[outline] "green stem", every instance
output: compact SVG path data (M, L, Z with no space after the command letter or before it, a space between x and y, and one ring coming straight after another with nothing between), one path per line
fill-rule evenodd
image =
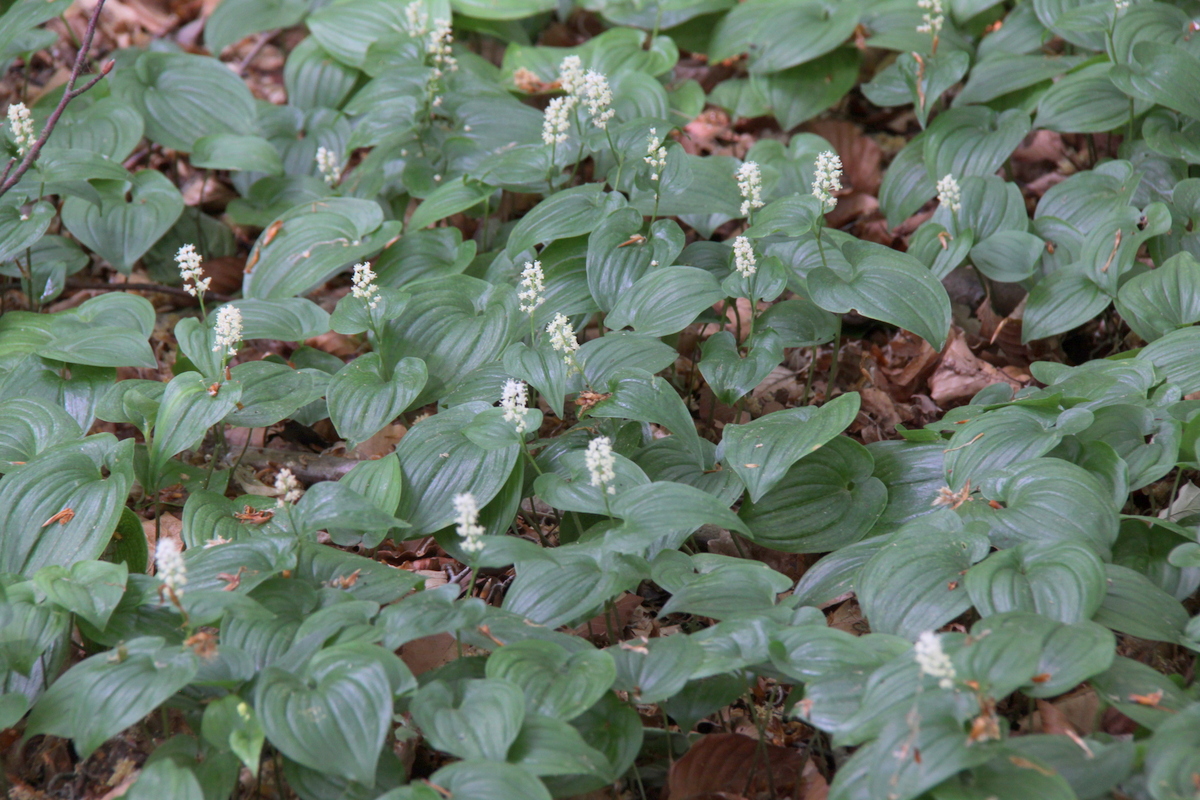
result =
M842 327L842 316L837 314L835 324L835 334L833 342L833 356L828 377L827 386L825 394L825 402L828 402L832 397L836 384L839 362L840 342Z
M817 345L813 345L810 350L810 363L808 367L807 375L803 395L800 404L802 406L807 405L810 396L817 363L817 359L819 350Z

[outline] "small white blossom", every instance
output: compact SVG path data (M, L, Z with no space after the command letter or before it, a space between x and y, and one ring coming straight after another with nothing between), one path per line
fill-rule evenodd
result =
M518 296L521 311L532 315L537 308L544 302L544 275L540 261L525 262L521 277L520 289Z
M1127 10L1132 4L1132 0L1115 0L1115 7L1117 11Z
M918 0L917 6L927 11L922 15L923 23L917 27L917 32L924 33L929 33L935 37L938 36L944 24L944 10L942 0Z
M274 484L274 488L279 498L277 504L280 506L297 502L303 494L303 490L298 480L289 468L283 468L277 473Z
M944 689L952 689L956 673L952 661L942 648L940 638L934 633L930 631L922 632L914 646L914 656L923 674L939 679L939 686Z
M578 101L574 94L551 99L544 113L542 138L544 143L549 146L564 142L568 139L571 122L571 114Z
M220 352L224 351L231 356L236 353L235 345L242 340L242 316L237 307L230 305L225 305L218 311L215 329L215 343L213 347L213 352Z
M590 474L590 485L602 487L609 494L615 494L615 488L610 485L615 479L615 456L611 447L611 440L607 437L599 437L590 441L585 454L585 462Z
M428 15L425 9L424 4L421 0L416 1L406 6L404 10L406 22L406 29L410 36L417 37L422 36L428 32Z
M508 378L503 387L500 405L504 410L504 421L514 422L518 435L526 431L525 413L527 409L528 395L528 388L524 382Z
M34 133L34 124L29 111L25 104L19 102L9 106L7 114L12 135L20 156L25 156L36 140Z
M446 72L454 72L458 69L457 61L452 54L451 45L453 38L450 19L441 19L434 22L432 31L430 32L426 47L426 54L432 57L435 78L439 78Z
M647 155L643 157L645 162L652 167L651 180L658 181L666 165L667 152L662 140L658 135L656 128L651 128L647 149Z
M175 257L184 286L184 290L194 297L208 291L211 283L211 277L200 279L203 272L201 266L202 258L192 244L185 244L179 248Z
M316 161L318 169L326 183L331 186L336 183L340 175L341 169L340 160L333 150L322 146L318 148L316 155Z
M469 493L463 493L454 495L453 502L456 515L457 534L465 540L461 543L461 548L468 553L477 553L483 549L484 545L482 538L486 530L479 522L479 510L477 502L473 494Z
M831 151L824 151L818 155L815 164L815 173L812 185L812 195L820 201L825 212L833 211L837 204L835 193L843 189L841 182L842 166L840 157Z
M761 171L757 162L749 161L742 164L737 171L736 176L739 191L742 196L741 215L746 216L754 209L761 208L764 204L761 198L762 185Z
M611 107L613 96L607 79L603 74L593 70L588 70L584 76L582 88L579 94L580 100L586 105L589 116L596 128L605 129L609 120L613 117L614 111Z
M961 209L961 191L958 183L952 174L947 174L938 181L937 186L938 198L940 205L947 207L951 212L958 213Z
M379 289L374 283L376 276L369 263L364 262L355 265L352 278L353 285L352 292L354 297L365 301L370 309L375 309L379 301Z
M565 57L560 63L559 72L559 82L563 90L569 95L577 97L582 93L585 76L580 57L575 55Z
M570 367L576 367L574 354L579 348L574 329L565 314L557 313L548 325L546 329L552 349L563 354L564 362Z
M157 543L155 554L156 570L159 580L178 597L182 595L188 581L185 562L179 545L175 540L167 538L160 538Z
M735 239L733 248L735 261L735 268L745 279L754 275L757 270L756 256L751 242L746 236L739 236Z

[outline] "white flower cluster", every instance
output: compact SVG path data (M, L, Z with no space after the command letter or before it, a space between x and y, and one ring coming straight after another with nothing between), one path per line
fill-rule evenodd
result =
M947 207L952 213L958 213L961 209L961 191L959 185L952 174L947 174L940 179L937 184L938 201L942 206Z
M521 311L532 315L537 308L544 302L544 275L540 261L525 262L521 277L520 289L518 296Z
M427 55L431 56L435 79L441 77L447 72L456 72L458 67L456 58L452 54L451 45L453 38L450 19L441 19L434 22L432 31L430 32L426 47Z
M365 301L370 309L375 309L379 301L379 289L374 283L376 276L368 262L355 264L352 279L353 284L352 293L354 297Z
M460 493L453 496L453 503L456 515L457 534L464 539L461 546L464 551L474 554L482 550L484 546L482 538L486 531L484 527L479 524L479 510L477 502L473 494L469 493Z
M1132 0L1114 0L1116 10L1120 11L1128 9L1132 4Z
M757 270L756 256L751 242L746 236L739 236L735 238L733 249L736 270L740 273L743 278L748 278L755 274Z
M820 201L825 212L833 211L837 204L835 193L842 190L841 178L842 172L842 163L839 156L831 151L824 151L818 155L815 164L815 173L812 185L812 195Z
M242 316L237 307L230 305L225 305L218 311L215 328L215 342L212 349L214 353L224 351L231 356L236 354L235 345L242 340Z
M196 250L193 244L185 244L179 248L175 257L184 286L184 290L193 297L200 295L208 291L211 283L211 278L201 278L203 271L201 267L202 258Z
M298 480L289 468L282 468L276 475L274 487L279 498L278 505L291 504L297 502L304 492Z
M662 139L658 136L656 128L651 128L647 149L647 154L644 158L645 163L651 166L652 172L650 177L652 181L658 181L666 165L667 152Z
M546 330L552 349L563 354L564 361L568 367L573 368L577 366L575 360L575 353L579 348L574 328L565 315L558 313L547 326Z
M942 648L940 638L934 633L930 631L922 632L914 646L914 656L922 673L939 680L939 686L944 689L952 689L956 672L951 660Z
M321 145L316 152L316 162L320 173L327 184L333 186L338 180L341 170L340 160L332 150Z
M740 212L742 216L746 216L754 209L761 208L764 204L761 198L762 184L761 171L757 162L749 161L742 164L737 171L736 178L742 201Z
M527 409L528 395L528 388L524 382L513 379L508 379L503 386L500 405L504 410L504 421L514 422L517 434L523 434L526 430L525 413Z
M12 135L20 156L25 156L36 140L34 133L34 124L29 111L23 102L19 102L9 106L7 114Z
M942 0L918 0L917 6L927 11L922 15L923 23L917 27L917 32L924 33L930 33L934 38L938 36L944 24L944 10Z
M566 141L573 113L580 104L586 106L588 116L596 128L605 129L615 113L611 107L613 100L611 89L605 75L594 70L583 71L580 56L567 56L559 65L559 83L566 95L551 100L546 109L543 124L543 142L549 146Z
M426 11L422 0L418 0L406 6L404 10L406 21L406 27L407 31L411 36L416 37L422 36L428 32L428 15Z
M155 553L156 572L159 580L178 597L182 595L188 581L185 563L179 545L174 539L160 538L157 543Z
M585 454L585 462L590 474L590 485L602 487L609 494L615 494L615 488L610 485L615 479L615 458L609 437L599 437L590 441Z

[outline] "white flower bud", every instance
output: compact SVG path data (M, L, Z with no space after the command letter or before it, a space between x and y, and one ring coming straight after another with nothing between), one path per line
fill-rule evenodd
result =
M745 279L754 275L757 270L756 256L751 242L746 236L737 236L734 242L734 248L735 268Z
M355 265L352 278L353 285L352 292L354 297L365 301L370 309L375 309L379 301L379 289L374 283L376 276L369 263L364 262Z
M521 275L520 289L518 296L520 303L520 310L531 315L544 301L544 275L540 261L526 262Z
M543 141L548 147L567 141L571 123L571 114L578 102L576 97L571 95L551 99L544 113L543 130L542 135Z
M527 409L528 395L528 388L524 382L513 379L508 379L503 386L500 405L504 410L504 421L514 422L517 434L523 434L526 430L525 413Z
M737 171L736 176L739 191L743 200L740 212L742 216L746 216L754 209L761 208L764 204L761 198L762 184L760 167L756 162L749 161L742 164Z
M224 351L231 356L236 354L235 345L242 340L242 316L237 307L230 305L225 305L218 311L215 328L215 343L213 347L213 352L220 352Z
M959 185L952 174L947 174L940 179L937 184L938 199L940 204L955 213L961 211L961 191Z
M564 362L570 367L576 367L574 354L579 348L574 329L565 315L557 313L548 325L546 329L552 349L563 354Z
M157 543L155 554L156 571L158 579L178 597L182 595L187 582L186 566L179 545L175 540L167 538L160 538Z
M461 493L453 496L453 504L457 516L455 521L458 535L464 540L461 545L462 549L469 553L477 553L483 549L484 545L482 538L486 530L479 522L479 508L473 493Z
M36 140L34 133L34 124L29 111L24 103L19 102L9 106L7 114L12 135L20 156L26 155Z
M833 211L837 204L835 193L843 189L840 179L842 172L842 164L839 156L831 151L824 151L818 155L815 164L815 173L812 185L812 195L820 201L825 212Z
M934 632L926 631L920 635L914 647L914 657L917 662L921 672L926 675L939 679L939 686L944 689L949 689L953 688L956 672L951 660L942 648L940 639Z
M281 468L275 477L274 487L279 499L276 503L280 506L297 502L303 494L303 490L298 480L289 468Z
M588 70L584 76L582 88L579 96L581 101L586 105L589 116L596 128L605 129L609 120L613 117L614 111L611 107L613 96L607 79L603 74L593 70Z
M195 297L208 291L211 283L211 278L200 278L203 272L201 266L202 258L192 244L185 244L179 248L175 257L184 286L184 290L191 296Z
M326 183L331 186L337 183L341 170L340 158L330 149L322 146L318 148L316 155L316 161L318 169Z
M944 10L942 0L918 0L917 4L921 9L925 9L926 13L922 15L923 24L919 25L916 30L921 33L930 33L934 38L938 36L944 24ZM1122 0L1117 0L1118 4Z
M585 454L585 462L590 474L590 485L601 487L609 494L615 494L615 488L610 485L615 479L615 456L611 447L611 440L607 437L599 437L590 441Z
M559 82L563 90L569 95L577 97L581 94L585 75L580 57L576 55L566 56L560 63L559 72Z
M658 135L656 128L651 128L647 148L647 155L643 157L645 162L652 167L651 180L658 181L666 165L667 152L662 140Z
M410 36L419 37L428 32L428 15L425 9L424 4L421 0L417 0L406 6L404 10L406 22L405 27Z

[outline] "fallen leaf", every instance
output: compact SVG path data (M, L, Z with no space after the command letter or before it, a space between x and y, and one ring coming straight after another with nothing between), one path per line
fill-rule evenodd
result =
M769 784L773 784L776 797L795 797L817 800L824 797L827 790L825 782L809 759L798 750L759 742L749 737L737 734L710 734L700 738L669 770L665 800L700 800L707 797L743 797L754 798L767 791ZM768 768L771 780L766 779Z

